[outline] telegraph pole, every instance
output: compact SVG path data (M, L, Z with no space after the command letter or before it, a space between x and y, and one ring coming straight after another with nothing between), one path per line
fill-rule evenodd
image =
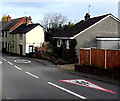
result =
M90 13L90 9L91 5L89 3L88 8L88 13Z

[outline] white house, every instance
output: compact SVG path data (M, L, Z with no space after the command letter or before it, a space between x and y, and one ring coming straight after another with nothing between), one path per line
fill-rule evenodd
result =
M31 52L34 52L35 47L40 47L44 41L44 32L42 26L39 24L27 24L29 25L25 24L23 24L21 25L11 32L10 33L12 37L12 39L11 39L13 42L13 47L11 47L11 51L10 52L16 53L18 54L25 55Z
M37 24L32 23L31 18L29 17L23 17L21 18L13 19L6 22L5 21L2 27L2 45L3 51L6 50L8 52L14 53L22 55L25 55L31 52L34 52L35 47L40 47L41 45L44 41L44 33L43 28L40 24L36 23Z

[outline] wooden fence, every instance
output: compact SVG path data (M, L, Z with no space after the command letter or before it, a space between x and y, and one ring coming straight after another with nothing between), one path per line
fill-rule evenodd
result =
M110 69L108 68L120 67L120 51L118 50L108 50L98 49L92 48L90 49L80 49L80 56L79 63L82 64L87 64L95 66L100 66L102 68L106 68Z

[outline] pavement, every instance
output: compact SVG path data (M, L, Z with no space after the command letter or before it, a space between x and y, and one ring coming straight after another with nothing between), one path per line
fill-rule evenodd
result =
M75 71L74 68L74 64L69 64L61 65L57 65L57 66L50 62L46 60L38 59L34 58L34 60L41 63L45 65L48 65L53 67L53 66L57 68L63 69L70 73L70 74L77 75L87 78L89 78L101 81L110 83L118 85L120 85L120 81L106 77L104 77L97 75L92 75L87 73L79 72Z

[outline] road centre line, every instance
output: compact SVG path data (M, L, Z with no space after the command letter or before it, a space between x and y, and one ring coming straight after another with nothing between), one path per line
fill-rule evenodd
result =
M48 84L60 89L64 91L77 97L82 99L86 99L86 97L80 95L69 90L67 90L67 89L62 87L50 82L48 82Z
M0 64L2 64L2 61L0 61Z
M21 70L22 70L22 69L16 66L14 66L16 69Z
M31 73L26 71L25 73L35 78L39 79L39 77Z
M7 61L6 59L2 58L2 60Z
M13 65L12 63L8 61L8 64Z

